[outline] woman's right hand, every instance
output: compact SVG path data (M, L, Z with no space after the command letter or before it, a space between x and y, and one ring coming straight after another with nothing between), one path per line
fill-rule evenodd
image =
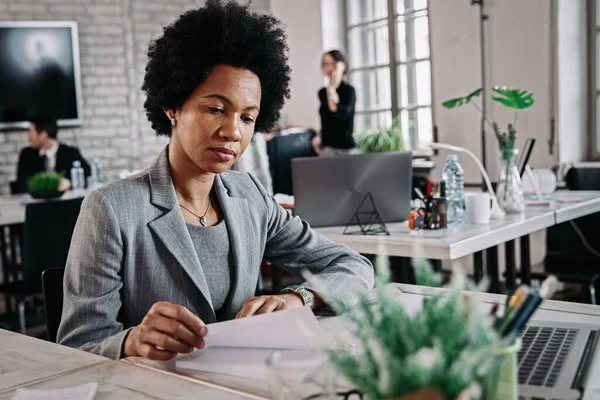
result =
M190 353L196 348L204 348L204 337L207 333L207 328L203 321L185 307L167 302L157 302L150 309L140 324L132 329L127 336L124 346L124 357L141 356L153 360L170 360L180 353Z

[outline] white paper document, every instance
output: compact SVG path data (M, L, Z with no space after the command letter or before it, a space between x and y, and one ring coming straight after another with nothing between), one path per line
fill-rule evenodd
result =
M197 350L190 354L179 356L176 360L176 367L199 370L253 378L261 378L265 376L265 358L276 349L309 349L313 343L312 335L322 338L323 333L312 311L303 307L240 319L232 320L208 325L208 333L205 339L206 349Z
M69 387L57 389L37 389L19 388L14 394L11 400L54 400L58 399L65 400L93 400L97 390L97 383L94 382L73 387Z

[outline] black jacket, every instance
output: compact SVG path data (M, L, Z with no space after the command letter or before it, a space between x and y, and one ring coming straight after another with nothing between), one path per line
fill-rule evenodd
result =
M355 89L343 80L337 90L339 100L337 112L333 112L328 108L326 89L322 88L318 93L320 101L320 106L319 110L321 119L322 137L322 147L327 146L340 149L351 149L355 147L355 143L353 137L356 96Z
M27 181L31 176L44 171L44 162L42 158L39 154L39 150L30 147L26 147L21 151L17 169L17 181L13 191L15 193L23 193L28 191ZM55 172L62 174L66 178L70 180L70 172L73 162L77 160L80 161L86 177L90 176L91 170L89 165L76 147L72 147L64 144L59 144L56 156Z

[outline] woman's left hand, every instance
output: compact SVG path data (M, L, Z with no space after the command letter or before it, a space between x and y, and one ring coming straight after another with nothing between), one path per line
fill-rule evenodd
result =
M240 311L236 316L236 318L242 318L254 315L269 313L282 310L304 306L302 301L298 295L291 293L286 294L263 296L252 297L247 300Z

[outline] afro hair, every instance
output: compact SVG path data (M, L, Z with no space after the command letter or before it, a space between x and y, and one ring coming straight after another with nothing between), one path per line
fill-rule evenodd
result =
M186 100L197 87L202 84L216 65L223 64L252 71L258 76L261 84L261 99L260 112L255 125L255 132L267 132L278 121L285 99L289 98L290 68L288 64L288 50L285 32L281 22L272 16L250 12L248 5L240 5L234 1L208 0L204 7L185 12L175 22L164 28L163 35L149 44L148 58L142 89L146 94L144 105L147 117L157 135L171 136L171 124L163 110L170 109L175 110L181 107Z

